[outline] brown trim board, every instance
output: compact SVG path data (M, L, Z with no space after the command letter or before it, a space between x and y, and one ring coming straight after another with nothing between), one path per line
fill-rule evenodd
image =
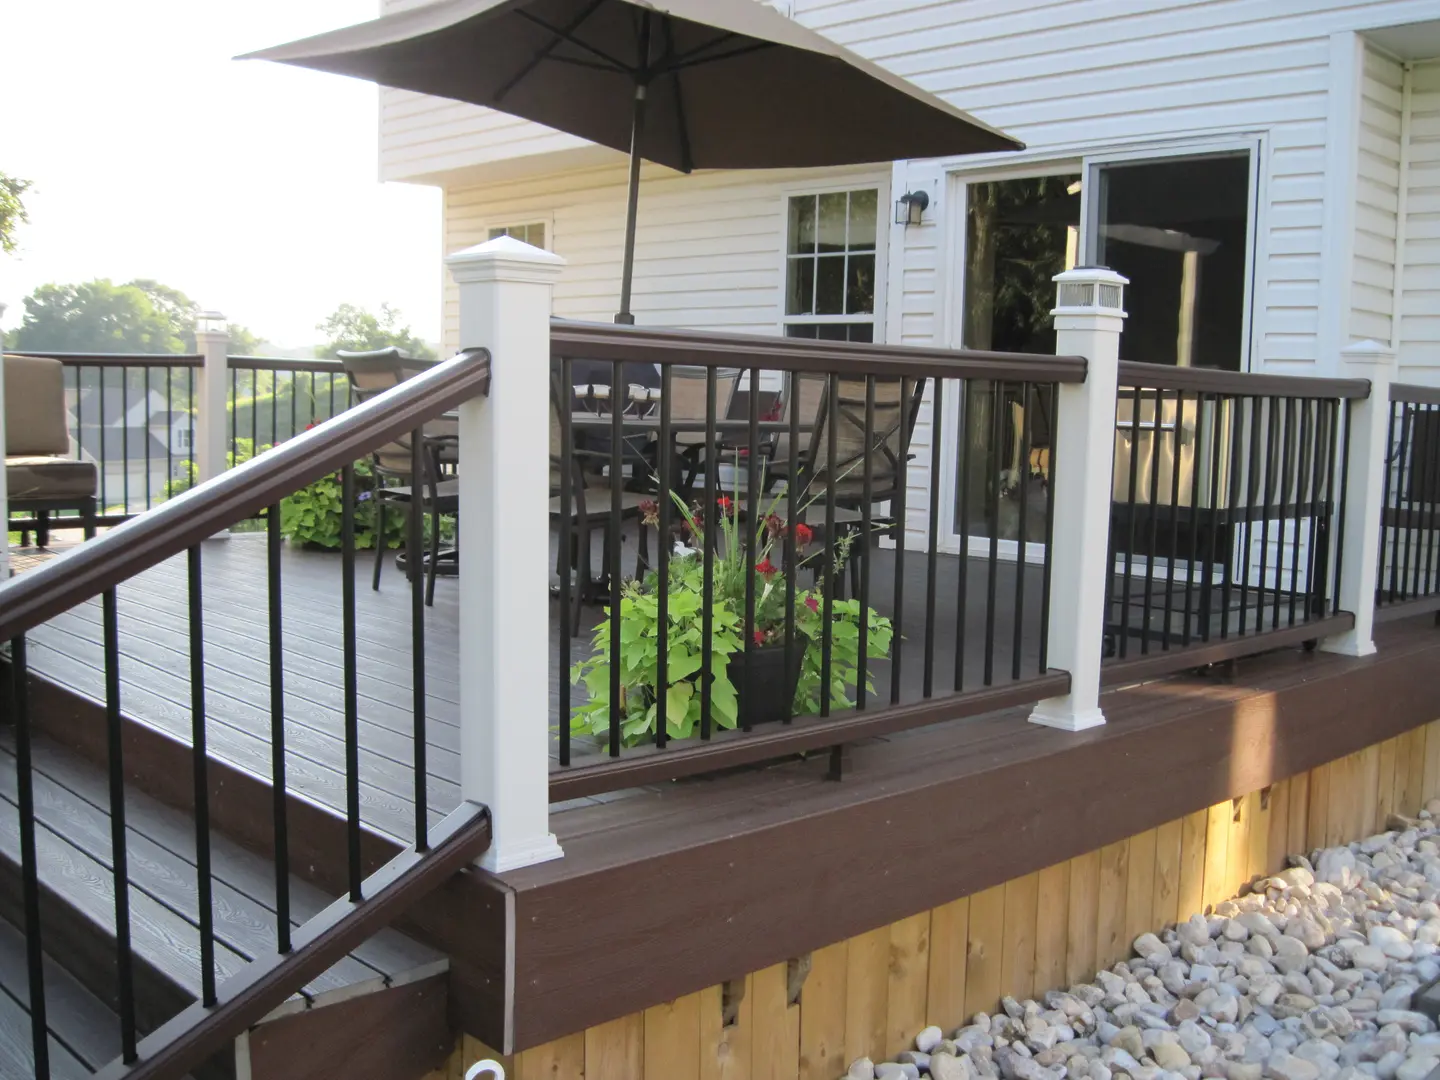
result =
M1239 796L1440 717L1440 680L1427 676L1440 658L1440 636L1425 621L1388 625L1379 655L1358 659L1292 650L1241 662L1230 684L1188 676L1107 693L1107 726L1076 734L1030 726L1022 709L856 747L853 768L842 783L824 783L822 760L717 781L676 785L658 794L569 812L555 819L566 858L503 876L515 893L515 1031L506 1052L530 1047L852 936L1080 854L1235 795Z

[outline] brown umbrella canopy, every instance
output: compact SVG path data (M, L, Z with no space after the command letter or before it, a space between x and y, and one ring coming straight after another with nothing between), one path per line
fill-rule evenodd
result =
M1021 144L755 0L445 0L253 54L248 57L291 63L503 110L623 151L631 150L632 104L636 79L648 82L645 132L638 149L642 157L678 169L824 166L1015 149ZM651 38L648 61L640 51L647 20Z

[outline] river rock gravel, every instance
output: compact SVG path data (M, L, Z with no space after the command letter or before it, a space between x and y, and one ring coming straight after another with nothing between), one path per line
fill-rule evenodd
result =
M1433 800L1416 820L1391 816L1391 830L1351 844L1289 857L1287 870L1253 880L1239 897L1134 940L1134 957L1097 974L1092 982L1047 992L1040 1000L1005 998L996 1014L979 1013L953 1033L931 1026L917 1034L915 1047L890 1062L854 1061L843 1080L897 1080L928 1075L933 1080L1426 1080L1440 1064L1440 1034L1431 1018L1411 1008L1415 990L1440 976L1440 802Z

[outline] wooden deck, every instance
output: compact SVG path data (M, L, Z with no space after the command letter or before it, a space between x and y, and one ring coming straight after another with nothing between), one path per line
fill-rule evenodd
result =
M284 671L288 776L293 791L337 811L344 806L343 687L340 564L338 555L286 549L283 564ZM258 776L270 775L269 661L264 537L239 534L204 546L203 613L211 753ZM368 588L369 560L361 559L356 594L362 816L367 825L395 837L408 836L412 819L411 634L408 591L402 575L388 564L378 593ZM121 706L125 714L187 741L191 724L186 569L183 559L172 560L119 587ZM458 805L457 583L442 578L425 624L428 734L428 814L433 822ZM95 700L104 699L100 602L93 601L52 620L29 636L31 671ZM930 568L926 555L911 553L905 559L899 678L902 703L923 697L926 607ZM934 693L954 692L959 559L940 555L935 561ZM964 653L966 689L979 686L985 661L988 563L969 559ZM993 664L997 683L1010 680L1014 654L1015 564L1001 563L997 568ZM1037 672L1042 574L1037 565L1025 567L1020 667L1025 677ZM877 551L872 569L874 605L886 616L894 615L894 553ZM549 696L552 723L558 724L557 606L552 600ZM895 664L882 660L873 665L877 695L872 701L888 702ZM574 761L597 760L595 744L575 742ZM572 660L589 652L588 633L572 641ZM599 608L586 608L588 618L599 619Z

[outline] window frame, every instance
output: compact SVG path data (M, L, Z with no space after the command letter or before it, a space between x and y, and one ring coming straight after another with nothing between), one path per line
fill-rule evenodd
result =
M490 234L492 230L541 225L545 231L545 242L541 250L553 251L554 233L554 214L522 214L486 221L482 226L484 239L480 242L487 242L492 238Z
M781 336L788 336L787 329L790 325L841 325L867 323L873 326L872 341L877 344L885 341L885 319L888 270L890 221L893 215L890 208L890 177L888 171L835 179L825 183L798 183L781 186L779 206L778 281L776 311L776 325ZM877 198L875 255L875 277L873 310L870 314L788 315L786 309L790 255L789 218L790 200L795 197L843 193L874 190Z

